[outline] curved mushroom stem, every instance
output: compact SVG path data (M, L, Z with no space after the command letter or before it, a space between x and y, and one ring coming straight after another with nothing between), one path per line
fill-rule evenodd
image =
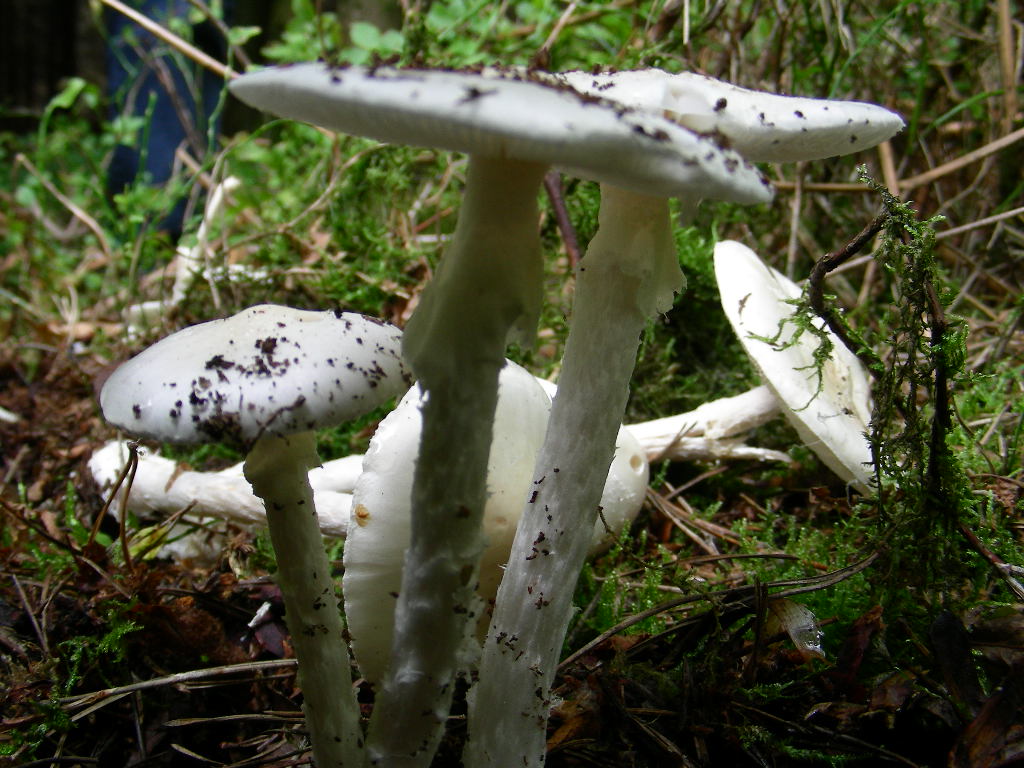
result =
M475 591L483 542L481 523L486 495L486 475L499 377L510 332L532 339L541 298L542 266L538 230L537 195L545 169L543 165L473 156L470 161L465 196L453 240L403 336L403 351L426 394L420 450L412 492L412 529L397 606L390 667L379 690L370 728L369 746L372 763L393 766L428 766L443 732L457 672L467 667L479 607Z
M267 520L278 568L277 577L285 602L286 620L299 664L298 675L304 698L303 708L317 766L360 766L366 764L359 713L330 566L323 543L308 478L309 468L320 465L313 431L285 436L265 435L259 438L246 458L244 472L256 495L263 499L267 513Z
M545 727L551 702L550 690L572 609L573 590L586 553L624 409L641 333L649 316L670 306L672 295L683 283L674 246L667 202L603 185L599 229L579 267L572 320L559 385L535 473L534 492L526 505L498 594L495 612L484 648L477 687L471 691L469 713L470 738L464 760L466 766L542 766L545 758Z
M744 445L735 437L767 422L780 414L779 401L767 385L761 385L738 395L720 398L703 404L692 411L626 426L643 447L649 461L669 460L676 461L712 460L729 458L738 459L750 458L765 461L790 461L786 453Z

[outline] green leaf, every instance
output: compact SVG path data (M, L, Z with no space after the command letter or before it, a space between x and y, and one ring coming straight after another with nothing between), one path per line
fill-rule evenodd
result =
M352 24L349 31L349 35L352 42L355 46L367 50L376 50L379 46L381 39L381 34L377 27L370 23L363 21L357 21Z
M56 109L69 109L83 92L86 88L88 84L84 79L76 77L71 77L67 82L64 88L55 96L50 101L47 107L47 111L50 112Z
M259 26L239 26L230 28L228 36L228 41L231 46L240 46L259 35L262 31Z

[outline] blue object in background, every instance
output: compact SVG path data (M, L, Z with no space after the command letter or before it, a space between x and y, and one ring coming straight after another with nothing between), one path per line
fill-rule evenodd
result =
M194 157L201 160L205 156L210 126L223 84L220 77L179 55L172 55L167 45L123 15L107 8L104 17L109 39L106 57L108 90L111 102L111 117L125 114L145 116L153 103L148 132L142 131L145 147L117 146L108 170L108 190L114 195L135 181L142 169L152 184L164 184L171 176L177 148L182 145ZM150 18L164 25L172 18L186 18L191 7L187 0L137 0L132 5ZM193 27L193 44L219 60L223 60L225 49L224 39L210 22ZM158 226L175 239L181 234L186 198L180 197ZM230 8L225 7L226 18Z

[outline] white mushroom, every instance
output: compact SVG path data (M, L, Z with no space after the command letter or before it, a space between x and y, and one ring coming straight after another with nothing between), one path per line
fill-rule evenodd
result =
M344 603L354 655L364 678L378 685L388 665L394 619L393 605L400 591L404 554L409 544L411 520L410 497L415 461L420 448L422 392L415 386L383 421L372 439L354 495L353 513L345 548ZM486 546L480 558L480 569L476 592L480 599L472 609L472 617L486 619L485 603L494 600L525 499L529 499L536 455L544 438L551 401L541 384L521 367L508 361L499 377L499 395L487 476L488 496L483 519ZM603 518L595 523L589 544L591 552L603 548L634 518L643 503L649 471L642 449L625 427L620 433L616 457L609 471L602 500ZM470 635L459 653L465 668L479 653L479 642ZM538 553L545 549L544 542L535 542Z
M229 520L242 525L266 525L266 512L263 502L253 494L251 485L244 477L242 463L219 471L209 472L185 470L176 462L150 450L140 450L128 498L120 492L110 506L110 514L121 515L125 509L146 519L169 514L188 508L190 518L210 517ZM351 492L361 469L362 455L353 455L327 462L310 470L309 479L322 535L329 537L344 537L351 509ZM128 442L120 440L110 442L94 452L88 463L89 470L102 493L111 492L129 459Z
M701 199L717 197L722 189L742 188L746 177L728 164L714 167L720 174L715 185L680 184L668 190L650 190L645 194L603 183L598 230L578 268L572 320L547 436L534 477L547 479L539 489L539 501L553 511L550 519L527 506L502 583L480 667L480 682L470 698L467 761L471 765L507 764L542 766L546 732L536 724L546 722L559 649L571 616L573 587L587 549L584 534L595 515L601 487L625 404L640 335L648 318L671 307L673 294L684 284L674 247L667 200L657 195L679 195L688 214ZM700 125L721 132L742 156L744 147L752 152L750 159L813 157L842 154L864 146L841 115L842 130L834 130L834 119L817 121L839 103L821 101L822 109L796 131L786 123L780 131L767 115L786 98L761 94L762 110L735 109L736 119ZM878 106L875 110L887 116L882 130L870 133L876 143L902 128L902 120ZM728 109L729 97L746 106L741 94L731 90L700 114L706 119ZM556 557L528 560L532 540L544 535ZM596 98L606 98L609 86L583 77L573 84ZM677 93L670 105L679 115L691 109ZM746 202L759 200L751 193ZM500 641L514 636L517 642Z
M323 546L307 472L318 463L314 430L365 413L409 384L399 356L399 329L353 313L305 311L263 304L229 318L191 326L160 341L116 369L102 386L100 401L105 418L133 435L179 443L229 441L248 449L243 473L265 505L290 632L299 663L306 719L316 760L319 765L362 765L362 736L330 567Z
M470 157L464 201L450 245L407 328L403 350L428 398L424 407L423 444L413 485L413 504L417 511L398 604L391 676L380 687L369 738L370 759L428 765L442 734L458 664L455 655L467 632L478 558L483 545L480 526L485 500L485 475L498 380L508 337L532 342L542 288L536 200L540 180L549 165L648 195L671 195L695 185L706 194L748 203L769 198L761 176L712 142L657 116L630 112L567 88L538 83L532 75L492 75L468 72L343 68L299 64L245 75L231 83L232 93L255 107L334 129L387 141L465 151ZM664 220L654 229L642 222L667 217L667 208L645 199L635 223L660 242L660 255L675 263ZM674 283L641 300L663 306L679 283ZM597 479L605 477L615 432L608 434L606 459ZM646 262L628 280L638 279L650 267ZM665 262L651 269L664 272Z
M870 481L871 452L866 438L870 419L870 381L865 367L820 320L813 320L832 341L832 353L820 369L813 358L820 340L806 331L793 343L796 327L792 320L795 308L790 302L801 297L801 289L782 274L764 264L752 250L738 242L724 241L715 245L715 267L723 307L738 337L767 384L783 406L783 412L805 443L840 477L862 492L868 492ZM776 344L764 341L777 337Z

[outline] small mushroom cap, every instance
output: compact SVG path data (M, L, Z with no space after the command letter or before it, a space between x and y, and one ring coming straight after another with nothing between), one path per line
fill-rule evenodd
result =
M715 142L653 114L631 110L524 72L489 70L484 72L343 68L310 63L271 68L244 75L230 83L232 93L246 103L270 113L385 142L438 148L500 158L556 165L571 174L655 196L668 197L685 194L702 187L705 197L744 203L767 202L773 193L764 178L737 154L721 148Z
M784 346L793 337L795 326L787 322L781 327L780 348L760 339L773 338L779 331L780 323L793 316L794 307L786 301L801 297L801 289L782 274L764 264L752 250L736 241L721 241L715 247L715 269L723 308L743 346L782 405L783 412L807 445L840 477L862 491L867 491L870 481L871 452L865 434L870 427L870 384L867 371L858 359L829 331L833 346L832 354L821 369L821 390L813 354L818 344L817 337L805 332L792 346Z
M721 133L732 148L751 161L780 162L817 159L848 154L872 147L893 136L905 126L902 118L894 112L870 103L789 96L748 89L696 73L672 74L656 69L596 74L576 71L560 75L568 84L581 91L611 99L631 108L662 112L666 117L699 133Z
M365 413L404 390L412 380L400 361L400 330L383 322L354 313L300 310L276 305L256 305L231 317L190 326L161 340L117 368L105 382L99 397L105 419L135 436L176 443L231 442L248 446L263 434L288 434L340 423Z

